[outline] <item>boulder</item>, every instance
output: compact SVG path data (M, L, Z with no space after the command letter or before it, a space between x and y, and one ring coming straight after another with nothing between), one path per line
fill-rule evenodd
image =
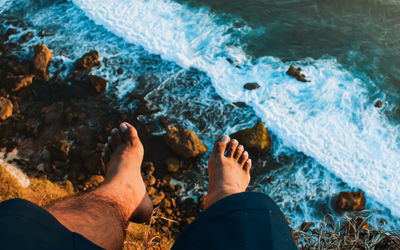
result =
M167 168L170 173L176 173L180 168L180 163L179 159L178 159L174 157L170 157L165 160L165 164L167 165Z
M47 145L47 149L51 154L53 159L56 160L65 160L67 159L69 154L70 148L69 144L64 140L57 140Z
M243 86L245 90L246 89L249 90L253 90L261 87L260 86L260 85L256 83L247 83Z
M252 128L248 128L231 134L231 138L237 139L239 142L241 144L248 150L256 152L262 152L266 151L272 146L272 142L269 134L266 128L262 122L258 121Z
M177 154L181 157L187 159L196 157L203 154L207 152L208 148L199 138L194 132L186 129L180 129L176 127L168 127L167 132L164 138L168 146Z
M40 45L35 46L34 50L35 54L32 62L33 68L36 74L37 74L44 79L47 80L48 76L48 72L47 70L49 62L51 61L53 57L53 53L43 44L38 44Z
M18 91L23 88L28 86L31 85L34 77L34 75L15 75L17 76L11 75L6 78L6 80L5 80L10 89L14 92Z
M95 66L99 66L100 65L99 58L99 52L95 50L94 50L87 53L76 61L75 62L74 64L77 69L81 70L85 69L89 69Z
M10 117L12 116L13 110L13 106L12 102L8 99L3 97L0 97L0 118L1 120L5 120Z
M106 90L107 84L107 80L101 77L93 75L92 75L88 77L91 84L95 89L97 93L102 93Z
M304 82L309 82L306 78L306 76L305 75L301 73L301 68L296 68L291 64L287 72L286 73L286 74L295 78L299 81Z
M336 206L338 210L345 211L360 211L365 209L365 205L366 201L364 194L361 190L357 192L340 192L338 197L336 201Z
M237 107L241 108L248 107L246 103L242 102L233 102L232 104Z

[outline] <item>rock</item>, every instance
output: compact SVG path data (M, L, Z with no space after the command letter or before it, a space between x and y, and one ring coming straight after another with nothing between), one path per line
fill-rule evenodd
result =
M301 73L301 68L296 68L291 64L287 72L286 73L286 74L295 78L299 81L304 82L309 82L306 78L304 74Z
M167 144L173 151L181 157L187 159L196 157L203 154L207 152L208 148L199 138L194 132L186 129L180 129L176 127L167 127L167 133L164 138Z
M84 188L85 191L90 188L98 187L100 184L104 182L104 177L100 175L93 175L88 181L83 184Z
M12 35L16 34L19 32L14 28L10 28L6 31L5 35L7 38L7 39Z
M0 118L1 120L5 120L10 117L12 116L13 110L13 106L12 102L8 99L3 97L0 97Z
M23 88L28 86L31 85L34 77L34 75L15 75L17 76L10 75L5 80L10 89L14 92L18 91Z
M30 40L31 40L34 35L33 32L28 32L24 34L24 36L23 34L19 40L21 42L26 42Z
M68 157L69 152L70 148L68 143L64 140L57 140L53 142L49 144L48 144L47 148L48 150L51 154L53 159L58 160L66 160Z
M377 108L381 108L383 106L383 102L380 100L379 100L375 102L374 106Z
M365 205L366 201L364 194L361 190L357 192L340 192L336 202L336 206L338 210L345 211L360 211L365 209Z
M91 84L95 89L97 93L102 93L106 90L107 84L107 80L101 77L93 75L92 75L88 77Z
M246 89L249 90L253 90L261 87L260 86L260 85L256 83L247 83L243 86L245 90Z
M168 171L172 173L176 173L179 169L180 167L180 163L179 159L178 159L174 157L171 157L167 159L166 158L165 163L167 166Z
M252 128L248 128L237 132L232 134L231 137L238 140L240 144L241 144L247 149L245 150L249 150L257 152L262 152L266 151L272 146L272 142L269 134L263 123L259 120Z
M99 60L99 55L98 51L94 50L87 53L79 59L74 63L75 67L80 70L85 69L89 69L95 66L99 66L100 64Z
M231 104L235 105L235 106L240 108L247 107L247 104L243 102L235 102Z
M165 197L164 191L163 193L162 191L152 196L151 198L153 205L153 206L157 206L158 205L162 202Z
M101 164L100 159L100 153L92 152L88 152L90 153L84 153L82 156L84 160L84 167L86 171L92 174L95 174L99 172L101 168L100 169Z
M43 30L39 32L38 35L38 36L43 37L47 36L51 36L55 35L46 31Z
M43 44L38 44L34 49L35 54L32 63L35 73L42 77L43 79L47 80L48 76L48 74L47 70L49 62L51 61L53 57L53 53Z
M143 178L144 180L144 182L148 188L149 187L155 185L157 180L154 176L150 175L148 175Z

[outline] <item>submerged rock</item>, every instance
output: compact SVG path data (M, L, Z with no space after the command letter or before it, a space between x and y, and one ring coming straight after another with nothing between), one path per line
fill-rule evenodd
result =
M203 154L207 152L208 148L207 147L194 132L186 129L180 129L176 127L167 127L167 133L164 138L168 146L177 154L181 157L187 159L196 157Z
M248 150L254 151L257 152L263 152L267 150L272 146L272 142L269 134L263 123L259 120L253 127L238 131L238 132L231 134L231 137L238 140L240 144L241 144Z
M366 201L364 194L361 190L357 192L340 192L340 193L337 199L336 204L337 209L341 210L342 211L360 211L365 209L365 205Z
M107 80L101 77L93 75L92 75L88 77L91 84L95 89L97 93L102 93L106 90L107 84Z
M306 76L305 75L301 73L301 68L296 68L292 65L291 64L287 72L286 73L286 74L295 78L299 81L304 82L309 82L306 78Z
M100 65L99 58L99 52L95 50L94 50L87 53L75 62L74 64L76 68L81 70L84 69L89 69L95 66L99 66Z
M3 97L0 97L0 118L1 120L5 120L12 116L13 110L13 106L12 102L8 99Z
M6 31L5 35L7 38L7 39L12 35L16 34L19 32L14 28L10 28Z
M235 106L240 108L247 107L247 104L243 102L234 102L231 104L235 105Z
M48 72L47 70L49 62L51 61L53 57L53 53L43 44L39 44L34 48L35 54L32 63L35 73L42 77L43 79L47 80L48 76Z
M246 89L249 90L253 90L261 87L260 86L260 85L256 83L247 83L243 86L245 90Z
M21 89L30 85L31 85L32 81L33 81L34 75L17 75L15 76L8 76L5 81L11 90L11 91L15 92L20 90Z
M174 157L170 157L165 160L165 163L167 166L168 171L172 173L176 173L180 168L180 163L179 159L178 159Z

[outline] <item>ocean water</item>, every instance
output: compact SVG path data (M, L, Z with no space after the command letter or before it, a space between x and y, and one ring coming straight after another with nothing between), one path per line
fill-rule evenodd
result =
M0 22L4 26L35 33L34 38L27 43L26 54L32 53L28 46L43 42L54 51L55 60L63 63L51 65L52 75L64 66L68 69L76 59L89 50L96 49L101 53L102 66L94 72L109 79L108 93L124 102L124 96L137 87L139 82L146 82L150 106L162 110L152 118L162 115L169 116L187 128L197 132L210 148L214 139L221 133L230 133L253 124L259 119L263 121L273 136L272 162L260 161L254 168L267 168L269 163L279 167L267 171L261 176L254 176L253 188L268 194L276 201L296 227L305 221L320 221L326 213L332 213L331 196L343 190L364 190L367 200L367 209L376 213L375 222L385 219L388 228L394 229L400 226L400 130L399 92L400 34L398 30L400 23L400 1L302 1L298 0L268 1L258 0L234 1L106 0L64 0L56 1L0 0ZM301 67L310 82L306 83L299 82L285 74L290 64ZM187 194L206 185L206 177L202 176L195 185L187 185ZM243 90L243 84L256 81L261 87L252 91ZM239 101L244 102L250 107L239 109L230 104ZM383 107L378 109L373 106L378 99L383 101ZM41 37L37 35L42 29L52 35ZM22 34L12 35L10 40L17 41ZM27 24L24 28L18 26L18 20ZM207 154L200 163L205 167ZM271 183L266 180L269 175L274 177ZM60 75L69 74L65 69Z

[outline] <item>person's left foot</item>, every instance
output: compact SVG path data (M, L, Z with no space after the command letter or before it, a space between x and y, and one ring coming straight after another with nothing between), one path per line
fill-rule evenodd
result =
M135 127L125 122L121 124L119 129L113 128L112 135L108 137L108 142L102 155L102 160L104 164L106 176L103 185L99 188L99 192L103 195L106 191L110 197L122 207L124 211L120 211L124 214L125 219L129 219L134 222L140 223L148 221L152 214L153 208L152 203L147 193L145 185L143 181L140 168L143 158L144 150Z

